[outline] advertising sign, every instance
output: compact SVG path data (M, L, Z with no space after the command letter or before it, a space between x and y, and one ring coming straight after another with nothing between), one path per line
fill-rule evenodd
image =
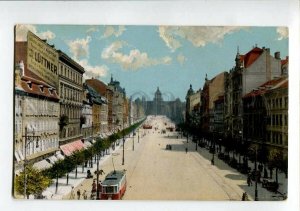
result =
M42 79L47 83L55 87L56 88L58 88L58 63L59 57L57 51L30 31L28 31L27 38L28 43L27 58L27 68Z

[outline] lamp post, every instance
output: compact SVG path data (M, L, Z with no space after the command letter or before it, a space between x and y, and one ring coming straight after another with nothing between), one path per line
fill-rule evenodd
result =
M27 179L26 170L27 160L26 156L27 152L27 146L36 139L36 148L40 147L39 146L38 144L39 138L41 136L35 136L35 134L34 129L32 135L28 135L27 127L25 127L25 135L21 137L24 137L25 139L25 143L24 148L25 146L24 161L24 198L26 198L27 194Z
M133 131L133 152L134 150L134 129Z
M139 134L139 127L138 130L138 144L139 142L139 137L140 139Z
M258 196L257 181L257 176L258 178L257 171L257 147L255 147L255 201L258 201Z
M123 129L122 133L123 137L123 145L122 149L123 147L122 152L123 152L122 157L122 164L123 166L125 162L124 153L124 147L125 143L125 139L124 135L125 137L124 126L124 119L123 122Z
M212 157L211 164L214 165L214 161L215 149L215 142L214 138L215 140L214 133L213 131L213 138L212 142L213 146L212 147Z
M254 172L255 171L254 173L255 179L255 201L258 201L258 191L257 186L258 180L257 182L258 177L257 170L257 147L256 145L254 149L252 148L251 150L251 148L249 149L255 153L255 161L254 166L255 164L254 168Z
M97 156L97 177L96 192L96 199L99 199L99 192L100 192L98 184L99 184L99 156Z

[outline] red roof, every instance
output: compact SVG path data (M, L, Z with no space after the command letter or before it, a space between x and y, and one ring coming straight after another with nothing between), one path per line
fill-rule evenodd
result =
M272 88L287 88L288 86L288 79L285 77L280 77L266 82L260 86L256 89L250 92L243 96L243 98L253 97L264 94L270 90L268 87L269 85L271 89Z
M244 63L244 67L246 68L252 65L263 52L263 49L261 49L257 47L254 48L246 54L244 55L240 55L241 61L245 62Z
M259 87L274 86L287 78L283 77L277 77L279 78L275 78L271 80L266 82Z
M55 89L52 87L43 82L27 76L23 76L21 82L21 87L24 91L28 93L46 97L52 99L58 100L59 98L57 94Z
M97 79L88 79L84 82L87 82L85 83L91 87L102 96L106 96L106 92L108 88L108 86L104 83L101 81Z
M281 59L281 64L282 66L288 63L289 57L287 55L286 59L282 60Z

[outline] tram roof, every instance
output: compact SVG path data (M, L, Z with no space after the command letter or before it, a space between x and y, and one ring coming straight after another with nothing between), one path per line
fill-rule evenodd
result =
M111 172L106 176L104 182L103 180L102 185L104 185L108 186L115 185L122 179L125 174L125 172L123 171L113 171Z

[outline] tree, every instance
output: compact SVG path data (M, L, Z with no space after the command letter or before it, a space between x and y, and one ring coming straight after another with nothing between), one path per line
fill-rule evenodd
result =
M270 151L269 158L269 168L271 169L275 168L276 172L276 183L278 183L278 171L279 169L283 170L284 168L283 164L285 163L283 158L283 154L282 150L275 149L271 149Z
M26 168L26 195L28 199L30 194L31 195L37 196L41 195L44 190L52 184L52 179L44 175L38 170L31 165L27 165ZM24 194L24 190L25 184L24 185L25 180L25 176L24 172L21 172L20 175L15 178L15 189L17 193L22 195Z

